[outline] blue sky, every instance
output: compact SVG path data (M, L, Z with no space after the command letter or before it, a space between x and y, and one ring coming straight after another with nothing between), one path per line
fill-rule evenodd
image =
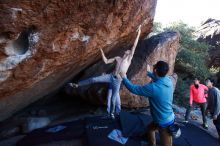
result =
M204 21L208 19L208 18L212 18L220 20L220 0L157 0L157 5L155 17L154 21L159 22L160 22L164 25L167 25L172 22L181 20L185 23L195 27L200 25L202 21Z

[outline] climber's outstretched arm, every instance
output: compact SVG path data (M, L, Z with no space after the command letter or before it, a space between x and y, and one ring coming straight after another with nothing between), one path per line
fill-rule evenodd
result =
M130 58L132 59L136 48L137 46L138 41L141 33L141 25L140 25L137 30L138 32L137 36L133 45L131 49L131 53Z
M104 64L109 64L114 62L115 61L117 57L112 58L108 59L106 57L102 49L100 49L103 61L106 63Z

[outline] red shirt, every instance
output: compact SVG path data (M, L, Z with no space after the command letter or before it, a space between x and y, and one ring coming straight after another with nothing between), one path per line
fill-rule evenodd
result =
M194 84L190 86L190 104L191 106L193 102L200 103L205 103L206 101L207 93L206 95L205 91L208 91L208 87L202 84L199 84L199 88L197 90L194 85Z

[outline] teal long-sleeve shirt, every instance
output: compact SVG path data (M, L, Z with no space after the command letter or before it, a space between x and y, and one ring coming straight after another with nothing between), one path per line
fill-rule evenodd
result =
M174 119L174 115L172 107L173 97L173 90L174 92L172 80L169 76L164 76L166 77L157 77L153 82L143 85L135 85L130 82L125 76L123 79L123 83L130 92L137 95L143 96L149 99L150 109L152 117L154 122L160 125L165 125L173 121Z

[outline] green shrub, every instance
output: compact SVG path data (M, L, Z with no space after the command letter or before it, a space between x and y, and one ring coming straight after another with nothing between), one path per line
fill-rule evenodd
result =
M175 103L182 106L187 107L187 106L189 102L189 92L190 80L184 80L183 77L182 78L180 74L178 80L174 94L174 103Z

